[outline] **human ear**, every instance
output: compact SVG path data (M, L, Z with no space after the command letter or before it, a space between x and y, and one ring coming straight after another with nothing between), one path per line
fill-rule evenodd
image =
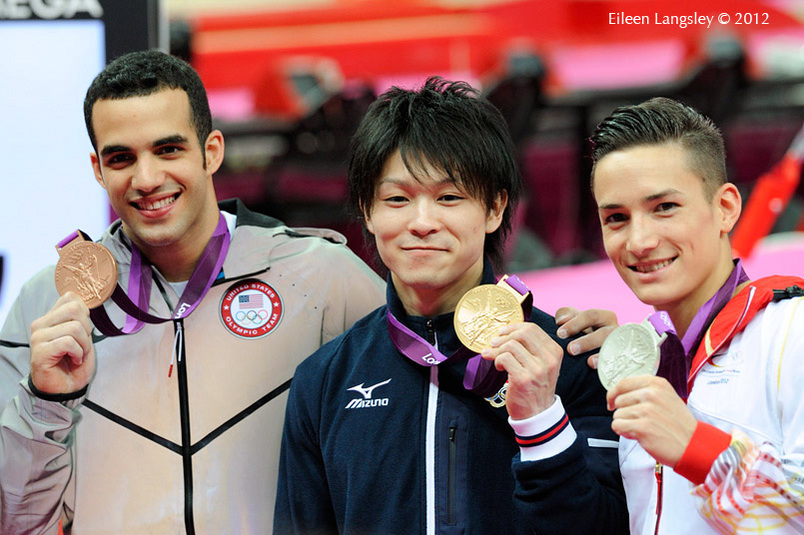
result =
M220 167L222 163L224 154L224 139L222 133L218 130L213 130L208 136L205 143L204 151L206 167L207 171L211 174L214 174Z
M104 180L98 155L94 151L90 155L91 162L96 180L105 190L106 186Z
M496 231L501 225L508 199L507 191L503 190L497 196L488 211L485 228L486 233L490 234Z
M367 209L363 208L362 210L364 223L366 227L367 230L373 235L375 235L375 233L372 221Z
M741 196L736 186L732 183L726 183L718 189L715 195L714 203L720 217L721 233L727 235L733 228L736 224L740 216L742 204Z

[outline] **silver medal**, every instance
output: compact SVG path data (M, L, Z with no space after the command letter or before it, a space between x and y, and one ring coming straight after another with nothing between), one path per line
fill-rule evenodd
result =
M598 363L598 374L601 382L608 391L620 380L626 377L641 375L655 375L658 369L660 360L660 346L667 334L659 335L647 320L641 324L631 323L624 324L615 329L606 339L600 349Z

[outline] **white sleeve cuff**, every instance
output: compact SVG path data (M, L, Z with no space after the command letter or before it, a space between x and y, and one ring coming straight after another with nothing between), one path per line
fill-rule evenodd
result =
M509 423L516 434L516 440L520 447L522 461L536 461L552 457L569 448L576 438L576 434L563 407L560 398L556 395L554 404L544 411L524 420L514 420L509 417Z

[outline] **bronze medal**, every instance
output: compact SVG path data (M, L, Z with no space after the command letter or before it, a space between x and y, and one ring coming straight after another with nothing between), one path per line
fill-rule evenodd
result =
M454 317L454 327L459 340L468 348L477 353L490 346L491 339L496 336L500 328L505 325L524 321L524 315L521 304L525 296L517 296L516 292L507 285L503 286L504 279L497 285L488 284L478 286L465 293L457 304Z
M59 249L60 257L55 269L55 282L58 293L62 295L68 291L72 291L79 295L90 309L98 307L111 296L117 283L117 264L112 254L107 248L100 244L78 238Z

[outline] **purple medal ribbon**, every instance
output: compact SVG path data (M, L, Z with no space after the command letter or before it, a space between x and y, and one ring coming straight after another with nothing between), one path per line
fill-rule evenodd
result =
M662 343L660 364L657 375L665 378L672 384L678 395L684 399L688 398L687 382L692 360L706 330L719 312L729 301L739 285L750 280L738 259L733 270L725 283L697 312L683 338L679 339L669 315L664 311L658 311L650 315L648 319L659 335L667 333L667 339Z
M434 346L403 324L388 310L387 317L390 338L400 352L414 362L426 367L437 365L455 359L457 354L461 351L460 349L448 357L442 353Z
M145 323L157 324L186 317L197 307L219 274L228 251L230 237L224 216L220 214L218 223L181 296L171 317L163 318L148 313L153 272L150 265L144 264L141 252L132 243L132 257L128 283L128 295L118 283L111 298L127 315L126 325L121 329L117 328L111 321L103 306L91 310L90 315L93 322L100 332L107 336L116 336L134 333L142 329Z
M464 388L484 397L488 397L497 393L507 380L507 373L496 369L493 362L483 359L480 355L474 354L467 348L461 347L450 355L446 356L435 347L402 323L388 310L386 316L391 340L397 349L410 360L420 365L428 367L469 358L468 359L463 381ZM506 282L523 296L529 294L529 290L516 275L507 277ZM523 303L527 308L532 302L527 298Z

